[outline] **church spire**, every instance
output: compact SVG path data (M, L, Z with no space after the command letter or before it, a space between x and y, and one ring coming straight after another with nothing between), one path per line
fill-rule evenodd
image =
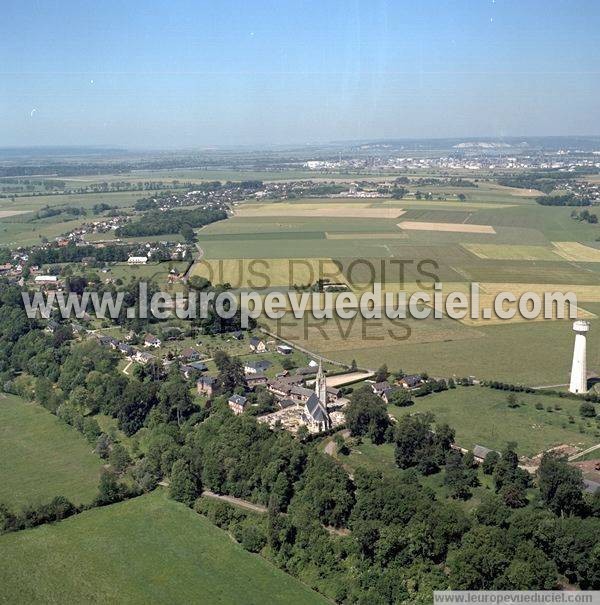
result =
M322 367L322 361L320 358L319 362L319 366L316 378L315 385L315 392L319 398L321 403L326 406L327 400L327 392L326 379Z

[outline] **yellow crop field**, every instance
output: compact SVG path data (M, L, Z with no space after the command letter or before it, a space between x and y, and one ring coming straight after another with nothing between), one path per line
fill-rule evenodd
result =
M600 249L593 248L576 242L553 242L554 245L558 254L567 260L577 262L600 262Z
M489 234L495 234L496 232L493 226L487 225L480 225L465 223L440 223L430 222L408 221L404 221L398 224L401 229L408 230L435 231L466 233Z
M549 247L542 246L524 245L492 244L466 243L462 243L461 246L481 259L492 260L515 260L534 261L539 260L558 261L563 259Z
M300 217L335 218L397 218L406 212L402 209L391 205L373 207L371 202L355 202L343 204L339 203L293 203L245 204L237 208L234 214L238 217Z
M277 286L311 285L321 278L326 278L333 282L347 283L339 266L330 258L288 259L274 258L276 259L244 259L200 260L193 265L190 272L190 276L195 275L208 279L214 284L230 283L233 288L252 288L256 289Z
M406 239L407 235L401 232L383 233L376 232L372 233L363 233L359 232L351 233L334 233L326 232L325 235L327 240L357 240L372 239L376 240L395 239Z

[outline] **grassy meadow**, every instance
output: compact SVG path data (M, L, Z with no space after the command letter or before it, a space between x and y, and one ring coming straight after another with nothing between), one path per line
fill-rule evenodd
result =
M42 407L11 395L4 395L0 400L0 456L2 471L0 475L0 501L13 508L47 501L58 495L63 495L78 504L89 503L96 494L102 464L100 459L92 452L93 448L76 429L68 426Z
M265 603L296 605L327 603L325 599L258 556L248 553L225 532L183 505L169 499L160 491L111 506L88 511L59 523L0 537L0 602L13 603L196 603L261 605Z
M516 442L519 455L531 457L553 447L565 444L584 449L598 442L600 433L595 421L585 420L579 417L580 400L557 397L553 395L516 393L520 406L511 409L507 403L507 392L483 387L461 387L425 397L415 399L414 405L407 407L388 406L391 414L396 418L418 412L432 412L437 423L447 423L456 430L456 443L467 450L478 444L493 449L500 450L510 441ZM535 404L541 404L543 409L537 409Z

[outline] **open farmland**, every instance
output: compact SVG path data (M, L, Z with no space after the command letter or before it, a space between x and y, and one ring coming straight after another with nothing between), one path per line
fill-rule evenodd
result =
M195 263L190 274L204 277L215 283L229 283L234 288L265 288L275 286L291 286L295 284L313 284L321 274L334 275L341 275L339 269L331 259L322 258L298 259L262 258L253 260L247 259L202 260Z
M247 203L236 209L235 214L240 217L303 217L326 218L360 218L364 219L373 218L397 218L403 215L404 211L400 206L393 203L380 204L376 205L369 202L359 202L352 200L340 200L336 202L330 199L319 201L315 200L305 204L297 203L281 203L253 204Z
M246 552L223 531L183 505L168 499L159 491L111 506L88 511L59 523L0 537L0 602L10 594L10 602L35 603L188 603L197 602L223 604L243 602L249 605L268 603L297 605L325 603L323 598L258 556Z
M448 199L459 192L441 191L442 200L415 200L410 184L408 196L401 200L298 199L283 203L239 204L236 216L199 230L198 237L205 261L215 265L219 259L227 259L222 281L239 282L239 260L266 259L274 266L272 283L289 284L279 273L290 259L302 259L314 268L320 259L332 259L342 270L332 281L345 281L357 293L370 289L373 282L381 282L388 291L429 289L433 280L443 281L445 291L468 291L469 281L481 283L481 306L490 306L496 293L507 290L518 296L524 292L571 291L577 295L578 316L596 322L600 266L596 238L600 236L600 227L571 219L569 207L542 207L532 200L538 193L482 183L480 187L466 191L467 200ZM572 336L569 320L525 321L517 315L513 320L467 320L404 321L403 338L394 339L399 326L388 325L388 321L362 326L359 320L350 328L348 321L322 320L318 326L303 326L303 322L285 317L281 335L299 339L300 344L347 363L354 359L366 368L384 364L409 371L426 369L440 375L458 374L533 384L554 384L568 382ZM390 207L406 209L402 222L383 216L368 219L343 216L342 208L386 210ZM596 347L590 342L590 369L600 369ZM338 209L337 216L315 216L316 209ZM437 230L401 229L405 223L423 225ZM373 335L373 339L365 338L364 331Z
M349 330L350 320L315 320L311 316L299 321L288 315L282 320L265 322L271 331L331 358L348 363L355 360L360 367L373 368L385 363L391 368L412 372L427 371L436 376L472 376L493 380L534 385L565 384L569 378L573 337L570 320L505 323L499 325L471 326L450 319L406 320L363 320L358 317ZM588 343L588 368L600 368L600 348L596 339L590 339ZM584 308L598 315L600 305L586 303ZM592 330L600 329L599 319L592 319Z
M4 395L0 400L0 456L2 471L0 475L0 501L12 507L49 501L55 496L62 495L79 504L90 502L96 494L102 461L92 452L93 448L80 433L62 422L42 407L11 395Z
M592 247L586 246L577 242L553 242L558 254L570 261L579 262L600 262L600 250Z
M459 233L495 234L495 231L493 227L489 225L480 225L465 223L440 223L428 222L404 221L398 224L401 229L406 230L437 231L443 231Z
M482 259L507 260L542 261L560 261L560 256L552 248L543 246L523 245L513 245L509 246L498 244L485 244L465 243L461 245L467 250Z

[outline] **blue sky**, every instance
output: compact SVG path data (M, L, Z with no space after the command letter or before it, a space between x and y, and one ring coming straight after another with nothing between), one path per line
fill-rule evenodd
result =
M155 148L279 144L376 138L600 134L600 4L594 0L449 1L429 0L214 1L51 1L3 0L0 27L0 146L89 144Z

